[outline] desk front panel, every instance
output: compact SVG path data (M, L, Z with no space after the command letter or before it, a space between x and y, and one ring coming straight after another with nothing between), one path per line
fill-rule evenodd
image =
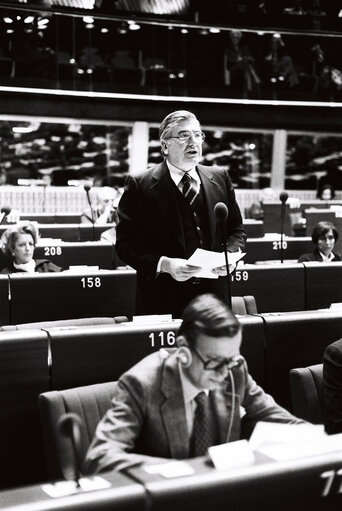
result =
M315 310L280 314L262 314L265 324L266 377L266 389L279 403L289 409L291 405L289 382L289 370L293 368L302 367L315 364L322 363L324 349L332 342L340 338L342 330L342 316L340 312L318 311Z
M283 260L293 260L297 261L300 255L312 251L314 248L310 237L284 237L283 242L279 239L275 240L257 239L248 239L246 246L246 254L243 259L245 263L254 263L257 261L273 261L281 262L281 254L283 251Z
M22 484L29 484L39 480L43 480L45 476L41 430L39 417L38 398L39 393L50 390L48 359L48 346L46 332L7 332L0 335L0 436L1 470L0 487Z
M319 263L314 262L310 263L304 263L306 275L306 285L305 294L306 308L308 309L329 308L332 303L337 303L342 302L342 262L330 263Z
M10 303L8 297L8 276L6 275L0 275L0 326L3 325L9 324L10 320Z
M251 295L255 297L258 313L271 312L305 310L304 291L304 266L301 264L284 264L264 265L250 265L246 264L238 268L231 277L231 288L232 296L240 296Z
M97 266L101 269L113 269L113 245L108 243L88 242L62 242L57 245L40 245L35 248L35 253L34 257L37 259L48 259L64 269L67 269L71 266L80 265L93 266Z
M10 276L12 301L11 302L11 316L12 324L63 319L105 316L113 317L121 315L130 317L134 314L136 277L134 272L122 271L108 271L104 270L99 272L74 274L65 272L50 274L40 274L35 276L14 274Z

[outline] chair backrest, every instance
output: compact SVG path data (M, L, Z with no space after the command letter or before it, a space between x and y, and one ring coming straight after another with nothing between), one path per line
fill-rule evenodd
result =
M232 309L234 314L244 315L249 314L258 314L257 309L256 302L254 296L248 295L244 296L232 296Z
M317 364L303 368L295 368L290 370L290 387L293 409L293 413L297 416L314 424L326 424L325 416L326 417L323 393L323 364Z
M39 404L44 442L44 447L48 476L52 479L71 478L73 473L73 446L71 440L63 435L58 426L59 419L66 413L76 413L81 419L80 431L81 435L80 444L75 453L77 463L80 471L88 448L95 432L96 426L104 414L111 407L111 400L115 393L116 382L107 382L105 383L92 385L59 391L53 391L40 394L39 399Z

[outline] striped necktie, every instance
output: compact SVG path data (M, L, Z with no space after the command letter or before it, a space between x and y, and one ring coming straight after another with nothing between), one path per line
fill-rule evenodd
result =
M204 391L202 391L196 396L195 401L197 405L195 412L194 419L192 436L191 441L191 446L190 451L191 457L202 456L206 454L208 448L212 445L210 429L209 412L209 402L208 397Z
M198 194L198 188L196 180L191 177L188 173L189 172L184 172L184 174L181 180L182 190L183 195L187 200L191 207L192 206Z

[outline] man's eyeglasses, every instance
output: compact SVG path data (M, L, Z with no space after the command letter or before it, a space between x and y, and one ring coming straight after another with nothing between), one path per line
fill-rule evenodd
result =
M193 137L196 143L202 143L205 139L205 134L202 132L193 132L183 131L185 132L180 132L178 136L171 136L166 138L171 138L178 139L179 143L183 144L188 143L191 138L192 137Z
M224 359L220 360L209 359L205 360L198 350L196 350L192 345L191 349L197 356L203 364L203 370L210 370L219 371L225 366L229 370L230 370L243 364L244 360L241 355L237 355L228 359Z

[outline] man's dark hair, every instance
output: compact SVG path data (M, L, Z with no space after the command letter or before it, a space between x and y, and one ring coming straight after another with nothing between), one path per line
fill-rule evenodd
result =
M335 241L337 241L339 234L337 230L333 224L330 222L322 221L317 223L313 229L312 234L312 240L314 244L318 244L317 243L320 237L325 235L331 230L332 230L334 237Z
M200 295L191 301L184 310L183 315L183 320L177 335L183 335L187 340L190 346L194 344L198 335L203 334L213 337L234 337L240 330L241 326L229 306L214 295L209 293Z

